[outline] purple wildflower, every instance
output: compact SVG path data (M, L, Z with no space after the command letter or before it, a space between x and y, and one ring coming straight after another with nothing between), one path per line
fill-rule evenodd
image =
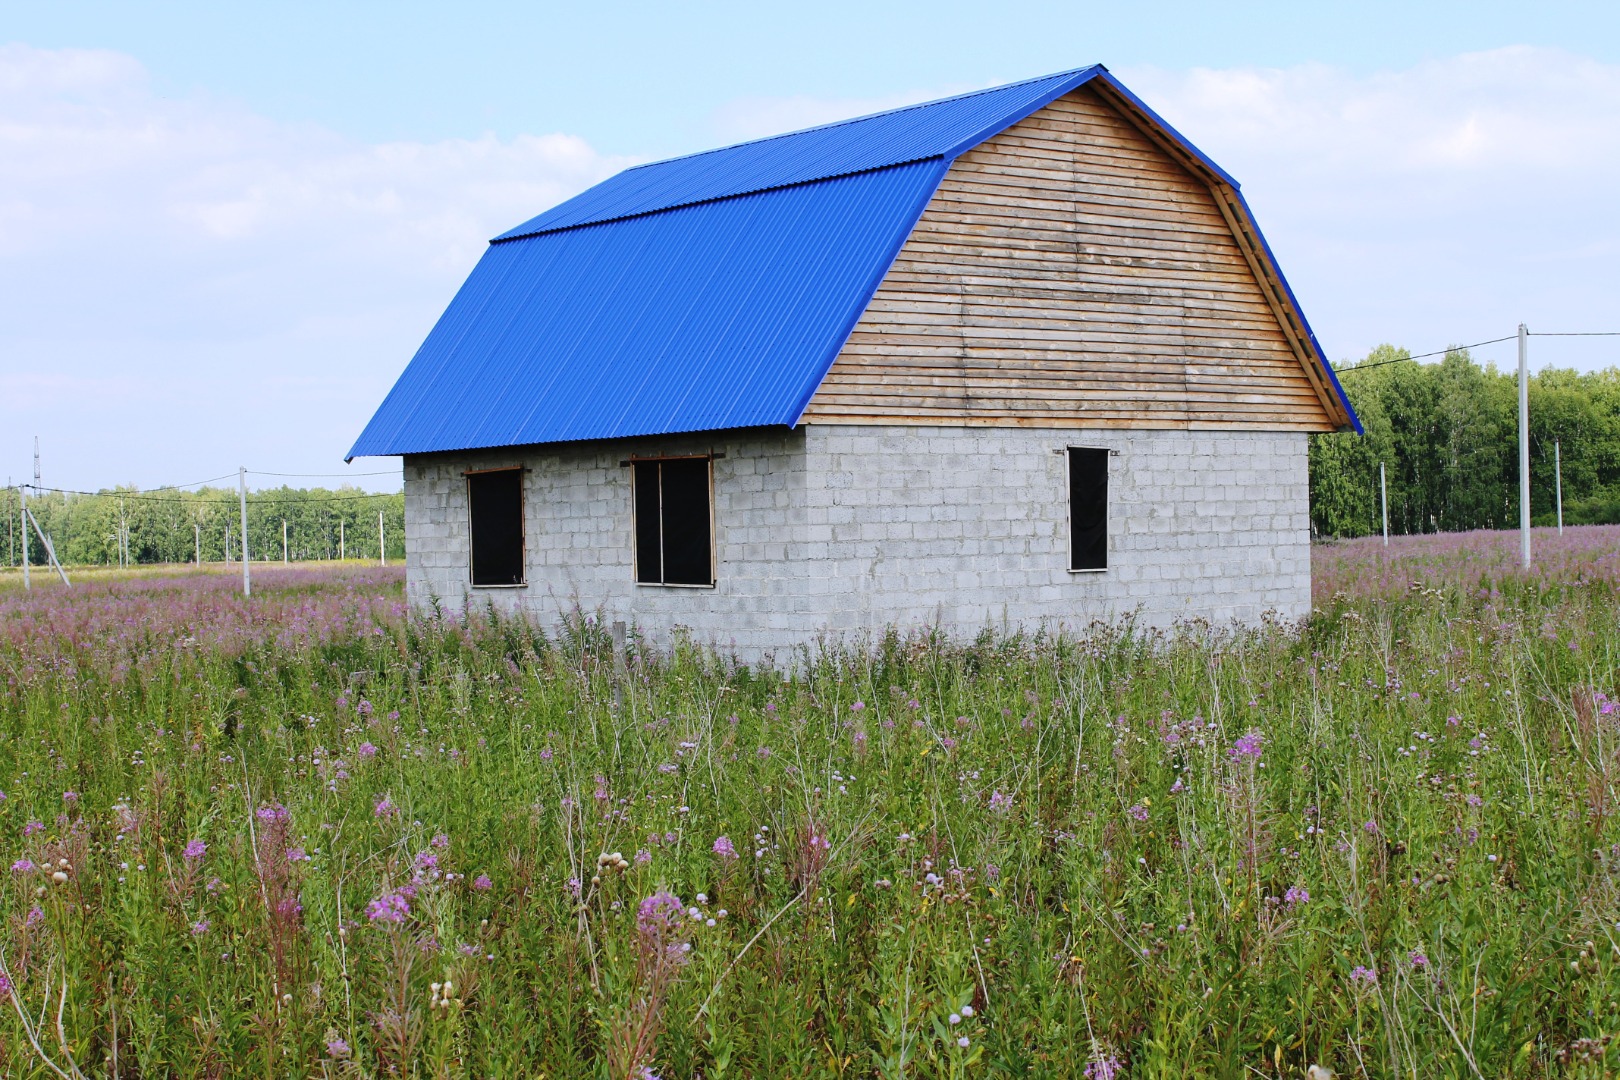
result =
M1299 886L1292 886L1286 892L1284 896L1284 900L1288 905L1292 906L1309 902L1310 895L1307 889Z
M335 1059L347 1059L351 1053L351 1049L348 1043L340 1037L334 1036L326 1040L326 1048L328 1055Z
M652 857L650 852L646 849L638 849L633 860L637 864L643 864L650 863Z
M30 821L25 824L23 831L23 835L25 838L43 831L44 827L43 823L38 821Z
M539 756L542 762L546 762L549 763L553 758L553 752L549 747L541 750Z
M1086 1080L1114 1080L1122 1072L1122 1064L1116 1056L1108 1055L1096 1058L1085 1067L1083 1074Z
M1227 752L1230 760L1239 761L1245 758L1252 760L1257 759L1261 756L1264 742L1263 737L1258 731L1251 730L1238 738Z
M0 996L9 998L12 995L13 987L9 979L2 973L0 973Z
M1411 965L1414 969L1421 968L1427 968L1430 964L1429 958L1421 950L1414 950L1409 953L1409 960Z
M1376 972L1364 966L1358 965L1351 971L1349 978L1352 983L1361 983L1369 987L1377 985L1378 980Z
M989 801L989 808L995 813L1005 813L1011 810L1013 799L1011 795L994 789Z
M289 849L286 854L286 859L288 863L294 863L302 861L310 861L308 856L302 847L295 847Z
M191 935L195 937L200 937L204 935L209 931L211 924L207 918L202 918L193 923L190 929Z
M716 839L713 845L713 852L725 859L736 859L738 855L732 843L727 836L722 835Z
M1143 803L1138 803L1127 809L1126 813L1129 817L1138 822L1144 822L1148 821L1150 815L1147 807Z
M45 915L41 907L34 905L29 911L24 921L25 926L31 928L38 926L45 921Z
M80 797L79 793L69 790L63 792L62 799L71 805L75 804L79 801Z
M374 804L374 817L379 820L386 820L394 818L399 815L398 807L394 804L389 796L384 795Z
M359 746L356 751L358 757L362 759L369 759L377 755L378 749L375 745L368 741L364 741Z
M381 896L371 901L367 907L367 918L374 923L386 923L399 924L404 922L410 911L409 899L405 889L387 891Z
M492 880L485 874L480 874L473 881L472 886L475 890L482 891L489 891L492 887Z
M189 862L194 862L201 859L207 850L207 845L199 839L193 839L187 843L183 851L183 858Z
M448 848L450 844L450 840L447 834L440 833L435 835L430 842L430 847L443 850Z
M36 865L30 860L25 858L15 861L10 868L13 873L23 874L32 873L37 869Z
M259 820L268 824L284 823L290 820L290 815L286 808L280 803L271 803L260 807L256 812L256 816Z

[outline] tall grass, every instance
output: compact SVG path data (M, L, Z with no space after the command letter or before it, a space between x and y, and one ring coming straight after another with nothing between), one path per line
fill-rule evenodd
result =
M630 1077L1299 1076L1308 1063L1366 1077L1601 1075L1615 1067L1620 979L1616 581L1606 572L1429 580L1380 568L1381 550L1334 548L1390 588L1329 592L1304 628L1099 630L1083 638L986 635L971 643L902 636L804 657L794 675L755 672L693 648L656 656L630 645L621 676L608 640L588 614L553 632L486 614L434 622L405 617L397 577L267 578L247 605L198 577L0 596L0 918L5 922L0 1075Z

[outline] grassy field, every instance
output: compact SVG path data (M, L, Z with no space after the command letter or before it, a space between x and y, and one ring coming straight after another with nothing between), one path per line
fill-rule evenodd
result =
M1305 626L998 638L958 643L892 635L865 651L816 655L791 676L749 671L699 651L629 656L624 675L589 615L556 632L481 616L434 623L406 617L397 568L257 569L251 602L227 574L109 575L66 589L0 583L0 1076L55 1076L992 1077L1302 1076L1309 1063L1368 1077L1604 1076L1620 1065L1620 789L1620 528L1538 535L1538 569L1519 574L1514 537L1486 534L1337 544L1317 549L1317 611Z

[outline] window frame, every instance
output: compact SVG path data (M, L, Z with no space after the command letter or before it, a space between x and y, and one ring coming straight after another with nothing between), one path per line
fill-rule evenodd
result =
M524 589L530 587L527 578L527 505L526 478L531 469L525 466L520 465L481 469L469 469L462 472L465 493L468 548L468 586L475 589ZM473 547L473 510L472 477L507 472L518 472L518 512L520 551L520 581L511 583L481 584L474 580Z
M1107 573L1111 568L1109 544L1111 516L1110 478L1112 458L1118 455L1118 451L1109 447L1078 444L1070 444L1063 447L1065 499L1068 508L1066 569L1069 574L1096 574ZM1102 509L1103 521L1103 565L1099 567L1076 567L1075 536L1075 513L1072 453L1077 450L1103 453L1103 472L1104 494Z
M621 463L630 469L631 543L630 567L632 579L637 587L671 589L716 589L718 584L718 558L715 523L716 508L715 501L714 460L722 454L710 453L632 456ZM709 553L709 580L708 584L658 581L652 582L639 580L639 529L636 465L640 464L700 460L706 465ZM662 506L662 470L659 471L660 507ZM663 544L663 527L659 521L659 542ZM659 558L661 576L663 572L662 551Z

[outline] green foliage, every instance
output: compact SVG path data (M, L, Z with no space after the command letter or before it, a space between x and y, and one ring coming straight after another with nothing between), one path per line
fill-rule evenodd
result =
M131 564L188 563L196 558L199 546L203 562L225 561L241 559L239 494L235 489L203 488L197 491L143 492L129 487L87 495L52 493L30 496L27 504L53 543L59 559L67 565L116 565L119 560L118 531L121 519L128 532ZM283 526L286 522L287 556L294 561L337 559L341 548L349 558L378 559L378 512L383 512L389 560L404 560L404 494L367 494L353 487L296 489L285 486L248 493L249 553L254 561L280 561L283 554ZM22 549L19 533L19 492L0 488L0 553L8 567L21 565ZM30 565L46 565L47 557L36 537L29 535Z
M1343 433L1312 436L1310 450L1312 528L1319 536L1361 536L1380 531L1379 463L1386 467L1391 532L1402 534L1510 528L1518 523L1517 374L1475 364L1465 350L1452 351L1439 364L1395 363L1408 354L1385 344L1341 372L1341 380L1365 427L1364 437ZM1530 381L1532 517L1540 525L1555 520L1555 441L1561 446L1566 524L1620 522L1620 371L1613 369L1588 374L1546 368Z
M1102 1061L1130 1076L1301 1076L1309 1063L1370 1077L1603 1075L1620 1065L1620 869L1617 587L1589 572L1407 588L1423 570L1394 568L1395 593L1329 600L1306 627L1165 636L1117 628L1082 640L989 634L971 645L891 633L876 650L807 655L793 676L750 671L690 647L657 656L632 638L622 679L597 620L577 615L554 637L494 614L434 622L399 615L397 582L365 602L352 576L321 589L291 573L246 604L228 593L168 617L152 580L109 589L143 590L139 637L83 629L114 605L87 587L0 598L0 905L5 967L28 1016L48 1006L42 1051L91 1075L154 1075L609 1077L611 1062L641 1061L665 1077L1075 1077ZM47 1076L17 1013L0 1013L0 1076ZM649 945L640 904L662 889L692 908ZM214 633L208 604L251 632Z

